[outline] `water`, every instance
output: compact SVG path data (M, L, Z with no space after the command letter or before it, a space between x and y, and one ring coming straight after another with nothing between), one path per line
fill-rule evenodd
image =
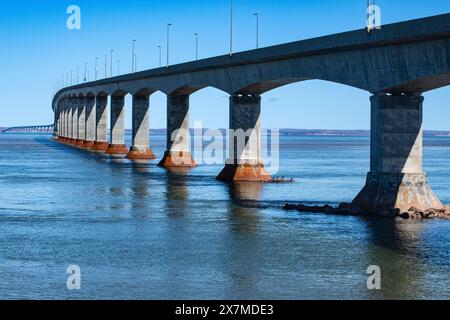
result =
M367 138L349 137L281 137L281 172L277 175L296 178L295 184L242 184L230 185L213 180L220 170L221 166L202 166L187 173L167 171L156 166L156 161L148 165L136 165L127 161L115 162L56 143L46 136L24 135L0 135L0 299L337 299L450 299L450 221L400 221L286 212L279 208L286 202L327 203L335 204L352 199L363 186L369 163L369 142ZM425 140L425 167L433 189L443 202L450 203L450 138L434 138ZM81 291L69 291L66 287L66 268L72 264L80 265L82 275ZM366 285L367 277L366 270L369 265L380 265L382 272L382 291L369 291ZM161 156L164 150L164 137L155 136L151 138L154 153Z

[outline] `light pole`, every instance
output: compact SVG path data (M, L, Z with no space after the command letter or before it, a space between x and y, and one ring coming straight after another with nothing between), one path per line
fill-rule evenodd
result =
M77 84L79 84L79 66L77 66L76 70L77 68Z
M234 11L233 6L233 0L231 0L230 3L230 56L232 56L233 52L233 15Z
M196 55L196 60L198 60L198 33L194 33L195 39Z
M254 16L256 16L256 49L260 48L259 47L259 13L254 13Z
M98 57L96 57L95 60L95 80L99 79L98 78Z
M135 46L136 40L133 39L132 42L132 73L134 73L135 67Z
M117 60L117 74L119 77L120 73L120 60Z
M104 59L105 57L104 62L104 66L105 78L107 78L107 54L105 54Z
M170 35L170 28L172 25L173 24L169 23L167 25L167 69L169 66L169 53L170 45L169 47Z
M88 81L87 80L87 62L85 62L85 69L84 78L84 82Z
M161 69L162 65L162 50L161 45L156 46L158 47L159 51L159 66Z
M114 51L115 50L111 49L110 54L110 77L113 77L113 55Z
M70 74L71 75L70 78L70 84L72 87L73 83L73 69L71 69Z

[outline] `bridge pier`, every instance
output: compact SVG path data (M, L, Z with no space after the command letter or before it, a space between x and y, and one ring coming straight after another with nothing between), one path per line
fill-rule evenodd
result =
M124 157L128 152L127 148L124 141L124 111L125 97L121 95L111 96L111 122L110 143L105 153L115 157Z
M108 116L107 110L108 96L104 95L96 96L96 133L95 142L91 149L92 151L97 152L106 152L109 145L107 135L108 130L107 126Z
M132 145L129 152L127 154L126 158L130 160L149 160L156 159L149 145L149 95L133 95L132 116Z
M63 104L63 138L62 142L65 143L67 143L68 139L68 116L67 101L68 100L64 99Z
M77 129L78 133L77 134L77 139L74 144L74 145L81 148L84 142L86 129L85 127L86 117L86 101L85 97L81 96L79 96L76 101L77 101L78 118Z
M173 94L167 96L167 149L162 160L160 161L159 166L169 168L180 167L191 168L197 166L192 156L190 149L191 141L190 142L189 121L189 95L177 95Z
M218 176L217 180L228 182L237 181L269 181L271 177L264 168L261 158L261 126L260 122L261 106L261 97L258 95L234 95L230 97L230 119L229 142L229 158L224 168Z
M422 167L422 121L423 95L410 93L389 95L384 93L372 95L371 100L371 167L366 180L366 185L353 201L351 206L365 212L376 213L384 213L393 208L398 209L402 212L408 211L412 206L423 211L431 208L440 209L444 207L429 186L427 177Z
M66 142L66 144L72 144L73 138L73 115L72 102L72 98L68 98L67 104L68 112L68 134Z
M83 143L81 147L84 149L89 150L92 148L95 142L95 133L96 113L95 106L96 102L95 100L95 96L87 96L85 100L86 116L85 123L86 129Z

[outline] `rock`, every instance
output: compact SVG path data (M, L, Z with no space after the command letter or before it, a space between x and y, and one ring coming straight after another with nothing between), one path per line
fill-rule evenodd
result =
M398 216L404 219L409 219L410 217L410 216L409 212L404 212L398 215Z

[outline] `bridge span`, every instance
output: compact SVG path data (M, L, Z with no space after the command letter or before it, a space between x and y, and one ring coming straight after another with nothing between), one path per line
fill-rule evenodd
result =
M1 131L1 133L31 133L46 134L50 134L54 133L55 129L53 123L52 125L28 126L13 127L7 128Z
M371 93L371 144L370 169L365 186L351 204L363 210L374 211L392 207L407 210L413 206L420 209L443 208L442 204L429 187L422 165L422 111L424 103L423 92L450 85L450 14L386 25L369 33L364 29L207 59L85 83L65 88L55 94L52 105L55 116L55 136L59 141L86 149L131 159L155 159L149 143L149 98L156 90L167 94L167 148L160 165L165 167L180 166L192 167L196 165L192 157L188 135L189 121L189 95L206 87L214 87L230 94L230 129L242 129L250 133L246 140L245 151L237 149L232 135L233 155L217 178L224 181L262 181L270 179L260 159L261 95L277 87L296 82L319 79L355 87ZM128 94L132 95L132 145L129 151L124 144L124 97ZM108 138L108 117L111 131Z

